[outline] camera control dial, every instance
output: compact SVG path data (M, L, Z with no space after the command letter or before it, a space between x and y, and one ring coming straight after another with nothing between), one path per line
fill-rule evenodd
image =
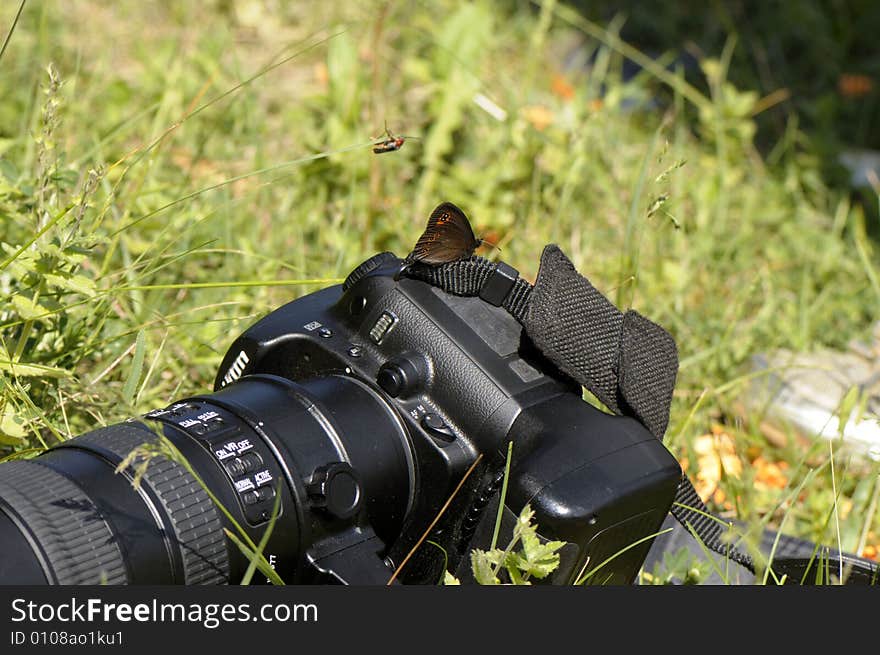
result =
M348 290L353 286L361 279L384 264L389 263L398 259L393 253L387 252L382 252L368 259L353 270L348 276L343 284L343 290Z

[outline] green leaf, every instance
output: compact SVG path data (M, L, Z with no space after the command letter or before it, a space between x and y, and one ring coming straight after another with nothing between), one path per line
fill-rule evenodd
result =
M30 459L46 451L45 448L36 447L34 448L28 448L17 451L0 458L0 463L22 459Z
M12 298L12 304L15 310L22 319L27 320L35 320L48 313L48 310L26 297L21 295L14 295Z
M557 551L565 545L565 541L551 541L543 542L537 532L537 526L533 521L535 513L527 503L521 512L514 527L512 543L521 542L521 550L517 553L510 553L505 561L505 566L510 574L513 584L528 584L527 577L533 577L543 579L557 568L559 564L559 556Z
M444 574L448 573L448 555L445 548L436 542L431 540L427 540L426 544L430 544L442 552L444 558L443 567ZM438 580L437 585L445 584L445 575Z
M717 83L721 76L721 66L719 60L712 58L706 58L701 61L700 64L704 74L710 83Z
M9 182L14 182L18 179L19 175L18 171L15 166L10 160L0 157L0 172ZM13 139L0 139L0 153L2 153L10 147L13 142Z
M513 585L530 585L530 583L525 579L520 571L517 560L518 558L511 553L505 561L505 567Z
M499 559L498 554L501 551L485 551L476 549L471 552L471 565L474 576L477 583L483 585L499 585L500 581L495 574L494 570Z
M511 439L508 444L504 475L502 485L494 529L491 542L491 549L496 548L498 538L500 531L505 504L511 464L513 443Z
M271 565L266 560L263 553L274 529L275 524L281 508L281 491L279 487L276 493L270 520L263 534L255 552L241 581L241 585L249 585L255 571L262 560L271 569Z
M453 575L449 571L445 571L444 574L443 585L461 585L460 581Z
M514 541L521 539L526 535L535 535L537 531L536 527L532 525L532 520L534 516L534 512L528 504L526 504L520 514L514 527L513 536Z
M6 243L1 243L2 247L8 256L2 259L3 263L0 267L0 270L7 269L16 278L23 278L30 272L35 271L36 267L36 262L34 253L26 250L19 251L19 249Z
M838 412L839 421L838 430L841 437L843 436L847 423L849 423L851 418L859 419L857 417L853 417L854 411L858 403L861 392L859 385L853 385L848 390L840 402Z
M24 427L24 423L21 418L16 415L12 408L7 406L0 414L0 444L7 445L19 445L20 441L27 435L27 431Z
M140 379L144 361L145 349L145 337L144 330L140 330L137 335L135 345L135 350L131 368L123 390L123 396L128 404L132 404L134 397L137 385Z
M70 377L71 373L67 370L49 366L37 364L26 364L12 361L8 360L0 360L0 371L4 371L9 373L18 377L50 377L55 378Z
M85 295L93 298L96 294L94 281L82 275L67 275L45 274L45 280L50 286Z
M523 537L521 554L517 556L517 565L524 574L542 579L558 568L560 557L557 551L567 544L563 541L552 541L542 542L536 534L532 533Z

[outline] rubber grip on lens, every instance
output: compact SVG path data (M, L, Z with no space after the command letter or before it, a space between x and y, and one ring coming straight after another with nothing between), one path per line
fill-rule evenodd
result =
M227 584L229 577L229 562L225 538L219 512L202 486L183 466L164 457L156 457L151 460L141 482L154 492L168 516L183 563L185 584ZM120 462L141 444L154 442L159 438L142 423L133 422L113 425L90 432L65 442L61 447L76 447L92 451L115 463Z
M74 483L59 473L34 461L19 460L5 463L0 481L0 496L40 547L38 555L48 568L51 581L65 585L90 584L126 584L128 578L123 558L112 532L92 500Z

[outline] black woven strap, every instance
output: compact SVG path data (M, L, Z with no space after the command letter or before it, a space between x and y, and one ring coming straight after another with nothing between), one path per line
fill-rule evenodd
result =
M658 439L662 439L668 423L669 411L678 365L677 351L673 339L664 329L632 310L622 313L583 277L557 246L548 244L543 251L539 272L534 287L519 277L510 282L512 268L505 264L497 264L476 256L440 266L410 265L405 274L456 295L469 296L485 296L484 289L492 286L489 296L494 296L497 289L509 289L502 300L492 303L503 307L523 325L528 335L545 356L562 371L587 388L613 412L634 417L645 425Z
M678 366L678 355L674 340L663 328L632 310L621 312L584 277L577 272L573 264L557 246L551 244L544 248L534 288L506 264L497 264L476 256L442 265L407 264L402 274L421 280L455 295L481 297L505 309L522 324L528 336L548 359L562 371L587 388L614 413L636 418L656 437L662 440L668 424L670 407ZM689 479L683 475L671 512L682 525L690 528L712 550L729 557L754 572L754 565L750 557L722 540L721 520L713 517L694 489Z
M708 549L725 556L740 564L754 574L755 568L752 558L735 547L729 539L726 544L723 538L722 526L724 522L711 514L701 499L687 476L683 475L675 496L670 512L682 526L691 530Z
M422 264L409 264L404 272L406 276L426 282L451 294L462 296L480 296L484 287L494 279L500 266L505 266L507 270L516 273L515 269L502 263L498 264L477 256L473 256L468 259L460 260L439 266L430 266ZM525 321L533 286L517 276L510 290L499 304L492 303L502 307L521 323Z
M673 339L664 329L632 310L622 313L583 276L578 273L572 263L556 245L549 245L543 250L539 271L523 325L531 339L553 363L592 392L614 413L635 417L661 441L665 433L678 366L677 350Z

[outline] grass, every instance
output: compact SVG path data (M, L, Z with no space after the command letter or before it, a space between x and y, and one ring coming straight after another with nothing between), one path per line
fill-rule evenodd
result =
M859 549L880 542L877 513L878 465L835 455L833 476L827 442L767 439L759 413L740 411L753 354L778 349L846 348L852 338L868 338L879 307L876 246L867 235L876 218L823 180L820 160L792 113L770 149L761 152L754 144L756 118L768 104L767 96L730 84L727 63L744 47L735 40L701 60L701 85L686 80L682 71L649 65L633 78L622 75L624 58L641 56L618 36L620 21L599 25L552 1L533 7L435 0L427 3L209 3L27 2L0 63L0 456L22 456L101 424L112 423L210 387L226 346L257 317L302 294L341 280L352 267L379 250L408 253L435 204L447 199L464 208L480 234L502 247L503 259L533 279L542 245L557 242L587 277L622 308L634 307L673 333L682 358L666 443L679 458L695 463L694 440L718 425L734 437L743 474L718 481L727 500L713 506L726 517L775 526L812 540ZM783 488L755 485L756 458L789 465ZM394 133L412 135L400 151L374 156L369 144L387 125ZM0 39L12 23L18 6L0 8ZM562 65L574 45L578 67ZM810 477L793 501L786 496Z

